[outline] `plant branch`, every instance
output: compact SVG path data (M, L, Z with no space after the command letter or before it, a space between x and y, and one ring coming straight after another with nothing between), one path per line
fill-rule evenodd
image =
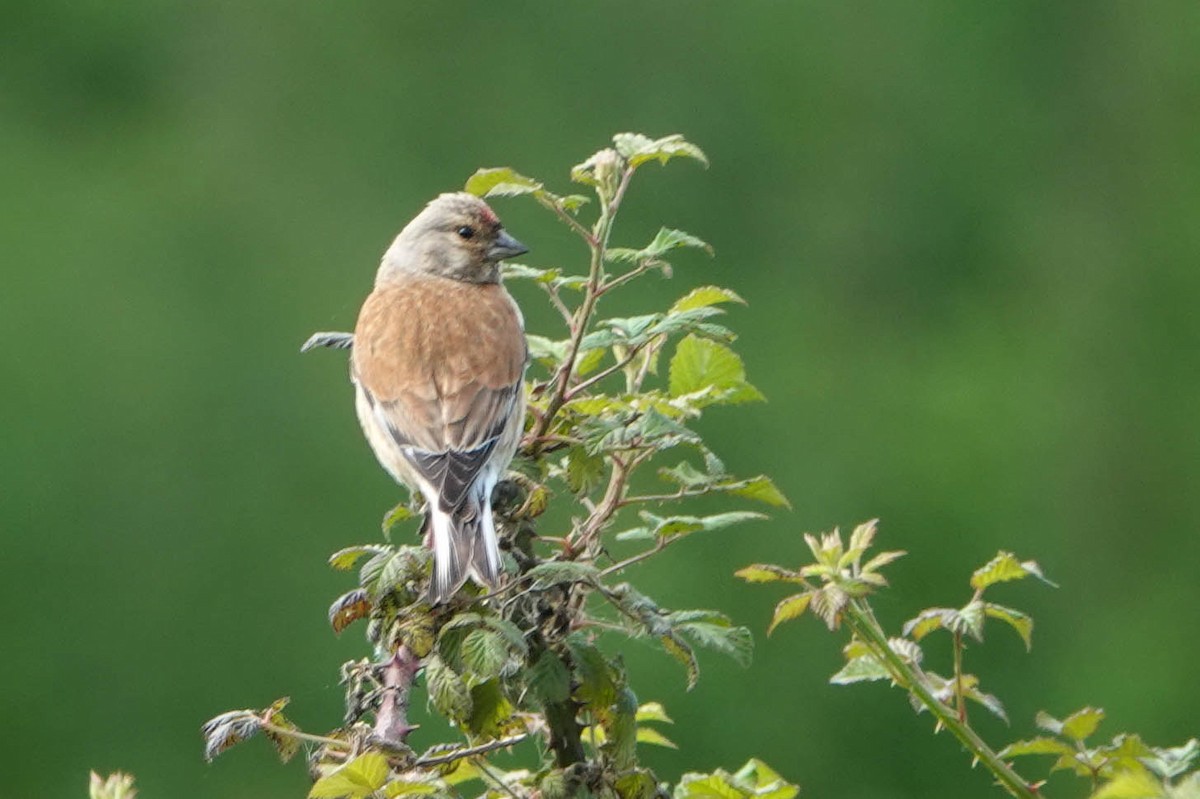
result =
M588 278L583 301L574 314L570 323L571 333L567 356L556 373L553 382L554 390L543 416L538 421L530 436L536 455L539 451L539 441L550 428L558 412L565 401L572 376L576 368L581 344L590 324L603 280L603 266L613 223L621 201L634 170L626 166L617 190L612 199L601 211L593 232L587 233L586 239L591 252Z
M401 645L384 668L384 677L383 694L373 730L373 735L386 743L393 744L403 743L410 732L415 728L408 723L407 714L409 703L409 694L413 680L420 667L421 661L407 646Z
M929 689L924 677L918 670L893 651L885 634L871 612L869 606L861 600L853 600L845 607L845 617L852 631L869 646L876 658L888 668L897 684L913 693L935 717L940 725L950 730L978 761L984 764L1010 794L1021 799L1038 799L1038 793L983 741L973 729L957 716L954 710L936 698Z
M616 373L631 363L644 347L645 342L632 348L626 356L613 365L599 372L568 390L566 394L566 400L570 401L584 391L608 377Z
M419 758L414 762L414 766L423 768L451 763L461 759L489 753L496 750L509 747L520 743L528 738L528 732L492 741L472 747L457 750L433 756Z
M352 751L352 745L346 741L328 737L306 733L296 729L277 726L259 717L258 721L260 729L280 736L322 745L346 751Z

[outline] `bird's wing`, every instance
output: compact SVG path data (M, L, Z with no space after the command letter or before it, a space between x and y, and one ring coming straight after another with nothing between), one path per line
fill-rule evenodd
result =
M446 510L462 507L477 475L490 458L503 431L522 420L514 419L527 357L521 319L512 300L498 284L479 285L432 277L416 277L377 288L363 306L355 333L351 373L372 410L375 420L389 435L414 470L438 490L439 504Z

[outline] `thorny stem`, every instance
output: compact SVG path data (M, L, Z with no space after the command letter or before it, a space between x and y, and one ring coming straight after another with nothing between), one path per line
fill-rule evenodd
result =
M586 333L591 316L601 292L604 260L613 223L623 197L633 173L633 167L626 167L619 185L611 201L601 211L593 231L588 231L563 212L559 215L571 219L573 226L585 239L591 251L591 258L584 299L573 316L570 324L571 332L568 353L553 380L554 392L549 401L544 415L539 419L529 437L536 455L540 448L542 436L550 429L555 417L567 398L567 393L572 376L576 368L581 343ZM552 205L557 212L562 210Z
M384 668L384 691L373 730L374 736L390 744L403 743L408 734L415 728L408 723L407 714L409 703L409 694L413 680L421 664L420 659L406 646L402 644Z
M960 721L967 723L967 711L964 692L962 661L963 646L962 633L956 630L953 634L953 651L956 709Z
M886 636L867 604L859 600L851 600L845 608L845 617L851 629L871 650L876 659L886 666L897 684L913 693L935 717L940 725L950 730L978 761L984 764L1010 794L1021 799L1039 799L1037 792L979 737L971 727L958 717L954 710L936 698L929 689L924 677L917 668L907 662L891 649Z

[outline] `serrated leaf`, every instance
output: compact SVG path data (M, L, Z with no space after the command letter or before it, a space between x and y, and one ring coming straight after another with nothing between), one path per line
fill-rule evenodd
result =
M613 136L615 150L631 165L635 167L654 159L664 164L674 157L688 157L699 161L707 168L708 160L704 153L696 146L685 140L682 135L676 134L653 140L641 134L633 133L623 133Z
M407 502L402 502L390 509L384 516L381 522L381 530L384 537L390 540L390 534L393 528L398 524L409 519L417 517Z
M678 624L676 629L698 645L720 652L732 658L744 668L750 665L753 652L753 636L749 629L743 626L733 626L726 620L724 624L711 622L690 622Z
M647 702L639 706L635 715L636 722L655 722L673 724L673 720L668 716L663 705L658 702Z
M472 687L470 691L472 706L471 713L467 720L467 726L472 734L479 736L498 738L505 734L504 723L512 716L513 708L503 693L498 680L493 679Z
M383 793L387 799L404 796L419 796L444 795L448 793L446 783L431 772L419 772L409 771L399 777L393 779L384 786Z
M705 774L687 773L682 776L674 791L674 799L748 799L749 794L735 787L729 775L719 770L712 774Z
M615 675L609 662L594 644L575 635L567 641L578 683L574 693L578 700L594 710L605 708L613 703L616 693Z
M916 617L905 622L902 628L902 633L907 636L911 636L915 641L919 641L930 633L938 629L953 629L954 625L958 623L958 611L950 608L927 608L919 613Z
M264 721L270 724L272 728L263 728L263 734L270 740L282 762L286 763L290 761L300 749L300 740L289 733L299 732L299 728L289 719L284 715L283 710L291 700L287 696L275 701L263 714Z
M803 581L798 573L770 564L754 564L738 570L734 574L749 583L761 583L778 581L799 582Z
M384 545L360 545L342 549L331 555L328 562L331 567L337 570L345 571L351 569L360 558L366 555L377 555L390 552L391 548Z
M1001 551L988 563L974 572L971 579L971 585L977 592L997 583L1022 579L1028 576L1034 576L1050 585L1055 585L1045 578L1038 565L1035 561L1020 561L1011 552Z
M1164 790L1163 785L1144 769L1129 769L1118 773L1091 795L1090 799L1158 799L1169 796Z
M699 676L699 665L694 652L691 647L682 640L679 636L672 633L660 637L660 641L665 651L677 660L685 667L687 678L687 691L691 690L696 686Z
M328 616L331 627L337 635L353 622L369 616L372 606L364 589L359 588L348 592L337 598L331 605L328 612Z
M542 189L542 184L532 179L522 175L507 167L500 168L483 168L476 171L465 183L465 191L482 197L499 196L511 196L534 193Z
M992 603L986 603L984 609L987 616L1002 621L1014 629L1025 643L1027 651L1031 649L1032 643L1033 619L1028 615L1014 609Z
M769 477L761 475L727 489L723 489L718 485L717 490L727 490L731 494L762 502L771 506L791 508L790 502Z
M983 628L986 617L984 603L974 599L957 612L958 620L961 624L961 629L956 629L957 632L966 632L979 641L983 641Z
M772 619L768 629L768 636L772 634L775 628L782 623L798 617L803 614L813 599L813 591L807 591L790 596L780 601L775 608Z
M599 569L589 564L572 561L548 561L540 564L529 570L525 576L533 582L533 588L544 589L563 583L577 583L596 584L599 579Z
M638 727L636 733L636 740L640 743L644 743L674 749L679 747L660 732L652 728L642 727Z
M400 588L406 583L418 581L425 572L431 559L431 552L423 547L408 546L389 548L370 558L361 568L359 577L361 586L365 589L372 600L378 600L390 591Z
M590 454L582 447L573 447L568 450L566 462L566 478L569 489L576 494L585 494L589 492L603 479L605 472L605 465L604 458L599 455Z
M1061 735L1080 742L1088 738L1094 733L1105 716L1104 710L1098 708L1086 707L1071 714L1062 720Z
M868 560L862 567L862 572L867 573L876 572L877 570L906 555L906 551L885 551Z
M977 685L978 681L973 675L963 675L971 678L970 683L965 685L964 696L968 699L977 703L1001 719L1007 724L1009 720L1002 704L998 697L980 690Z
M528 650L528 646L526 642L524 633L512 622L498 616L483 616L483 623L501 635L505 640L510 648L519 656L524 657Z
M836 630L841 621L841 612L849 600L849 597L841 587L833 583L828 583L821 588L811 593L810 607L815 614L824 621L830 630Z
M424 671L428 688L429 697L436 709L443 715L453 720L463 720L469 716L472 708L470 693L464 680L445 663L438 654L432 654L426 662Z
M260 720L254 712L249 710L238 710L221 714L211 719L202 726L201 730L205 743L204 756L206 760L211 761L219 754L233 746L257 734L261 728Z
M460 655L468 674L478 682L483 682L499 676L503 670L509 656L509 651L503 639L495 631L479 628L467 633L460 646Z
M745 300L733 291L726 288L708 285L695 288L675 302L670 308L670 312L674 313L725 303L732 302L746 305Z
M603 748L617 770L625 770L635 765L636 759L637 726L636 721L637 701L632 691L627 688L623 688L618 691L612 707L601 717L607 741Z
M762 395L746 382L745 370L741 359L733 350L718 342L691 333L679 342L670 363L668 383L670 395L674 398L695 396L693 403L699 407L719 402L730 402L734 403L762 399Z
M339 799L343 797L352 797L356 799L367 796L384 786L390 771L386 757L373 751L359 756L341 767L317 780L308 794L309 799Z
M1062 740L1043 736L1031 739L1017 741L1006 746L999 753L999 757L1006 758L1033 755L1073 756L1076 751L1071 745Z
M1035 724L1038 728L1056 735L1062 734L1062 722L1050 715L1044 711L1039 710L1035 715Z
M846 663L839 671L830 677L829 682L836 685L846 685L860 682L890 679L891 675L885 666L872 655L867 655L851 658Z
M749 521L765 519L765 515L759 513L743 511L728 512L705 517L685 516L661 517L643 510L639 515L647 524L647 528L658 538L667 538L681 536L701 531L712 531Z
M564 702L570 696L571 674L560 658L553 651L546 649L528 669L526 673L526 682L531 691L545 704Z

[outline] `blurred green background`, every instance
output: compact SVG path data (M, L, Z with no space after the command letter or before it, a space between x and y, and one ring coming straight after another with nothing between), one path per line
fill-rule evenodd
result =
M1197 733L1198 606L1200 299L1200 6L1193 2L926 2L292 3L6 0L0 39L0 221L5 279L0 287L0 527L3 537L0 796L82 796L88 768L134 770L147 798L303 796L303 767L280 767L261 741L205 766L197 727L210 715L291 694L297 721L319 731L340 722L337 665L364 652L359 629L335 640L324 611L349 580L323 564L334 548L377 538L379 515L399 496L360 438L342 353L297 354L311 330L350 328L383 248L429 197L460 185L477 166L509 165L568 191L567 170L623 130L684 134L707 150L712 168L681 162L640 172L615 243L641 246L662 223L711 240L718 257L680 256L674 281L655 281L606 309L617 316L652 309L705 282L732 286L751 303L731 313L751 375L770 403L710 414L702 429L738 473L770 472L796 505L770 522L691 541L631 575L668 606L718 606L761 632L780 592L735 582L730 572L753 560L800 562L802 533L882 517L881 545L908 550L879 609L895 625L923 606L964 602L967 574L1002 547L1038 560L1062 589L1020 584L996 594L1037 617L1033 654L1000 629L969 662L1007 703L1013 727L979 717L992 741L1031 735L1033 713L1100 704L1110 713L1103 731L1138 730L1152 743L1173 744ZM706 653L700 687L687 695L678 666L646 644L625 648L641 698L666 702L681 750L645 753L664 778L763 757L815 797L999 796L987 778L883 685L836 689L824 681L840 664L839 642L809 620L762 639L750 671ZM530 201L497 201L510 230L533 247L529 265L579 265L570 235ZM516 286L532 331L554 334L554 321L534 291Z

